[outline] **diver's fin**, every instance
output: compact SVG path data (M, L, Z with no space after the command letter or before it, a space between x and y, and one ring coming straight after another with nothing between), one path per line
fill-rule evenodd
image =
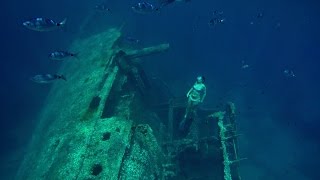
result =
M186 128L185 127L186 119L185 118L180 122L179 126L179 130L182 131Z

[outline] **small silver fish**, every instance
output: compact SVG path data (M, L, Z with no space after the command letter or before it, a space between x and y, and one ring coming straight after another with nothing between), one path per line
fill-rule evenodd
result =
M159 2L161 6L162 7L166 6L175 2L177 0L159 0Z
M54 52L53 52L48 55L49 59L54 60L56 60L60 61L70 57L74 57L77 58L77 54L68 52L66 51L56 51Z
M246 69L250 67L250 65L244 62L246 61L242 60L241 63L242 64L241 69Z
M101 3L103 4L99 4L95 6L95 10L101 12L111 12L111 9L106 6L108 5Z
M214 26L220 24L224 24L226 20L227 19L221 18L214 18L212 19L208 22L209 26Z
M155 7L155 6L150 3L146 2L140 2L138 3L133 6L132 5L132 10L137 13L144 14L151 13L155 11L158 11L159 9Z
M127 36L125 37L125 41L129 43L133 43L137 44L141 41L140 40L133 37Z
M245 69L249 68L249 65L247 64L245 64L241 66L241 69Z
M189 2L192 0L158 0L158 1L160 5L160 7L163 7L171 4L175 2Z
M210 27L211 26L214 26L220 24L224 24L226 20L226 18L225 20L223 13L224 15L223 11L219 11L215 10L213 13L213 16L208 23Z
M38 74L40 75L36 75L30 78L30 80L34 82L43 84L46 83L51 83L56 80L61 79L65 81L67 81L67 80L64 75L52 74Z
M287 69L286 68L283 72L284 75L288 78L292 78L296 77L295 73L291 70Z
M23 22L23 26L24 26L29 29L36 31L44 32L45 31L52 31L63 28L65 26L67 18L66 20L65 18L62 22L58 23L50 19L46 18L34 18L27 21Z

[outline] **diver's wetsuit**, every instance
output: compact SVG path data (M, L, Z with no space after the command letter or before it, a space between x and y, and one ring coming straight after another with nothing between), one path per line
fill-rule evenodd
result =
M196 115L196 110L198 105L201 101L201 94L203 90L204 89L197 89L195 84L192 88L188 96L188 102L185 115L184 118L180 124L179 127L180 130L185 130L186 128L186 123L190 125L191 124L193 120Z
M196 89L194 85L192 89L192 90L189 95L188 99L188 103L193 103L189 105L197 105L199 104L201 100L201 96L200 93L201 95L201 90Z

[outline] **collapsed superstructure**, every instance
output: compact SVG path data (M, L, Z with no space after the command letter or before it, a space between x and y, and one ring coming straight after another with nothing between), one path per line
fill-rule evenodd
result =
M60 70L68 78L67 82L56 82L52 87L47 99L46 104L39 115L39 124L34 134L28 150L15 179L31 180L40 179L54 179L87 180L91 179L122 180L140 180L193 179L215 179L236 180L240 179L238 170L239 164L237 134L235 118L235 106L231 103L227 103L226 108L218 112L214 110L199 110L196 118L189 122L187 131L183 132L177 130L186 105L185 99L179 99L164 95L160 83L150 79L138 62L139 58L156 53L164 52L169 49L169 43L140 49L125 48L121 46L121 30L111 28L105 32L97 34L87 38L76 40L71 47L72 51L81 53L81 58L78 62L66 61Z

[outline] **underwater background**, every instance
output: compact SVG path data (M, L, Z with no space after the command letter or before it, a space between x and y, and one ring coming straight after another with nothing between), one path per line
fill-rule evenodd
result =
M122 27L123 34L139 39L141 47L164 42L170 43L170 50L165 54L145 59L142 64L148 75L158 77L166 82L175 96L184 96L199 74L206 76L207 96L202 107L218 107L228 101L234 102L238 108L237 117L240 132L244 135L239 138L240 155L249 158L241 162L241 178L247 180L267 179L314 180L320 179L318 171L320 156L319 138L320 114L319 107L320 93L319 73L320 61L320 3L314 0L245 0L241 1L231 0L224 1L212 0L193 1L186 3L175 3L158 12L147 14L138 14L133 12L131 7L138 0L110 0L104 2L111 8L111 13L96 13L94 9L95 5L105 1L65 0L54 0L41 1L37 0L23 1L14 0L2 2L1 20L2 24L0 34L2 43L0 57L2 61L0 73L2 81L0 90L1 100L1 155L0 159L1 165L0 179L13 179L25 152L29 141L37 124L37 115L43 106L51 85L39 85L28 80L31 76L41 73L55 73L61 64L47 60L48 53L57 49L67 49L73 40L79 36L87 36L106 30L110 27ZM68 18L66 31L36 32L28 30L22 26L22 21L35 17L48 17L58 21ZM226 22L212 26L208 25L214 11L222 12ZM95 21L90 22L91 28L81 30L81 24L90 16L94 16ZM285 69L294 72L294 77L284 73Z

